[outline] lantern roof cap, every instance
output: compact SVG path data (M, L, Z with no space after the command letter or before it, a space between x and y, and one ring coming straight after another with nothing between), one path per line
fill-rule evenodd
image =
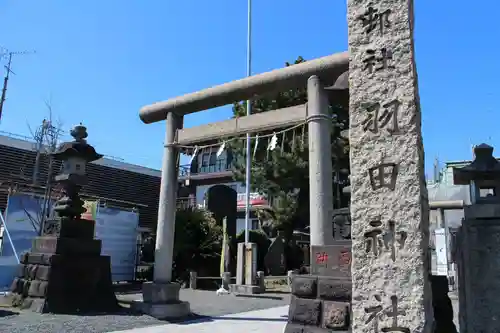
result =
M453 177L454 185L469 185L471 181L482 180L496 180L500 181L500 163L493 155L494 148L487 144L483 143L474 147L474 152L475 158L471 163L463 167L457 168L453 168Z
M74 138L74 141L66 142L61 143L56 151L52 154L56 159L63 160L67 160L71 158L79 158L84 160L88 163L99 159L103 157L103 155L97 153L94 147L87 143L86 138L88 137L87 128L80 123L80 124L73 127L70 132L71 136Z

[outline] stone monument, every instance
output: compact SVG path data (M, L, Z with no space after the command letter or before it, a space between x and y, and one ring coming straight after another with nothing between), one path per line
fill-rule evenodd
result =
M500 292L500 284L498 278L500 274L499 258L498 253L500 245L500 162L493 157L493 148L485 143L474 148L475 159L472 163L462 168L454 168L453 173L454 185L470 185L471 205L464 206L464 219L457 233L457 251L456 256L458 272L459 298L459 313L460 331L465 332L500 332L500 319L497 314L498 296Z
M389 0L348 0L348 23L350 62L349 66L350 120L349 138L350 142L352 245L352 332L371 332L379 329L384 332L430 332L432 325L432 308L430 284L428 280L429 267L428 244L429 207L424 172L424 154L421 131L421 120L416 69L414 57L413 32L414 26L413 1Z
M86 164L102 157L86 141L87 134L85 126L79 125L70 130L75 141L62 143L53 156L63 162L63 169L61 174L55 177L55 181L62 185L63 195L55 204L56 217L45 221L43 225L43 235L34 239L31 251L23 255L17 276L12 284L12 305L40 312L63 313L73 313L95 311L109 311L118 309L118 304L113 290L109 256L101 256L101 241L94 238L95 221L81 219L81 215L84 211L83 202L79 196L79 190L86 182Z
M278 230L278 234L275 238L271 239L271 243L265 256L264 259L266 274L272 276L281 276L286 273L285 242L284 236L280 233L282 232Z
M213 215L218 224L221 225L224 218L226 218L227 228L227 232L230 239L236 238L237 203L237 191L226 185L219 184L210 187L207 191L206 195L207 197L207 209L214 214ZM234 272L234 268L230 271Z
M265 287L259 284L257 278L257 244L249 242L250 243L238 243L237 248L237 257L236 280L236 284L230 284L230 292L237 294L259 294L265 292Z

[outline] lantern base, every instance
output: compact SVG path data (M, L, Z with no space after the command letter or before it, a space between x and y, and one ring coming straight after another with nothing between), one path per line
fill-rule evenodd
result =
M32 250L22 256L18 271L11 287L10 301L12 306L44 313L62 313L105 312L119 310L118 302L114 293L111 276L110 256L101 256L101 241L93 239L93 229L94 221L88 221L60 219L49 221L60 223L60 228L57 232L58 236L38 236L33 241Z

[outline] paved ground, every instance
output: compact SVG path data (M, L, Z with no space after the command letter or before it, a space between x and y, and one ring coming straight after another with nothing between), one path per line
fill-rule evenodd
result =
M200 320L178 324L169 324L124 331L114 332L115 333L162 333L166 332L171 333L233 333L237 332L248 333L263 333L274 332L279 333L283 332L286 324L288 311L288 306L282 306L273 308L253 311L230 315L212 317L208 320Z
M164 324L166 323L147 316L136 314L125 308L122 312L111 315L88 315L84 316L39 314L29 312L13 313L0 308L0 332L17 333L103 333ZM289 304L289 296L282 294L267 294L263 297L237 297L232 295L218 296L212 291L195 291L188 289L182 289L180 295L181 300L190 302L192 311L195 315L193 319L201 320L205 316L220 316L234 314L253 310L274 308ZM119 299L125 303L140 299L141 294L130 294L126 295L119 295Z
M173 333L205 332L218 333L246 332L251 333L281 332L285 324L289 300L289 296L285 294L267 294L262 297L237 297L232 295L218 296L212 291L181 289L181 299L190 302L192 311L195 315L185 322L181 323L169 324L144 315L134 314L125 307L122 312L111 315L92 315L82 316L39 314L28 312L14 313L0 307L0 332L19 333L106 333L111 332L134 333L156 333L167 331ZM120 294L119 298L125 306L132 301L140 299L141 294ZM451 294L455 315L455 321L458 329L458 298Z

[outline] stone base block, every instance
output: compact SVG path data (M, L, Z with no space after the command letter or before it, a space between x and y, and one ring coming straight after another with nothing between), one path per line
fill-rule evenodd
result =
M190 306L188 302L180 301L179 298L180 284L172 282L167 283L147 282L143 284L143 302L135 302L131 305L134 309L158 319L176 319L185 317L190 314Z
M265 292L265 288L260 287L262 286L246 285L232 284L228 286L230 287L229 291L232 293L239 294L248 294L246 295L260 294Z
M188 302L180 301L169 303L151 303L141 302L137 301L137 302L132 303L132 308L143 313L158 319L164 320L165 319L177 319L181 318L186 317L190 314L190 305Z
M331 332L340 333L351 333L351 330L332 330L319 327L288 323L285 328L284 333L333 333Z
M11 286L11 302L12 306L43 313L74 313L102 311L116 311L119 307L112 284L109 256L86 257L82 256L68 256L52 254L47 261L48 265L39 264L39 259L45 257L28 255L23 258L24 264L20 265L17 274ZM29 259L37 259L32 261Z
M146 303L154 303L152 304L175 302L179 300L180 284L172 282L168 283L146 282L142 284L143 296L143 301Z

